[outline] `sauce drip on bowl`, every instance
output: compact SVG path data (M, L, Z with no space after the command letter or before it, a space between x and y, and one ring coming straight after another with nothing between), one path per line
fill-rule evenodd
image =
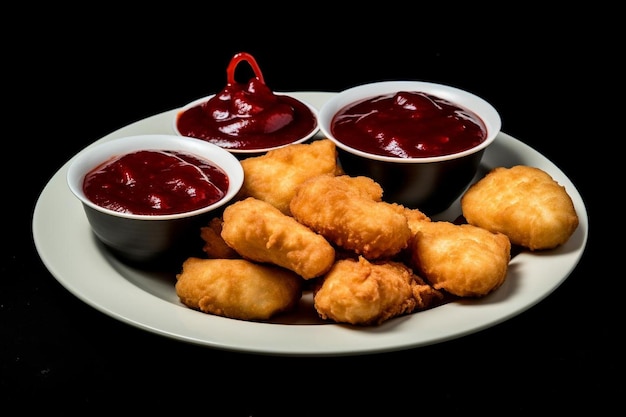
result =
M183 135L205 140L226 149L252 150L270 148L292 143L312 132L318 126L315 116L308 106L293 97L275 94L265 83L261 71L254 58L249 54L241 52L233 57L227 69L227 84L220 92L207 101L179 113L176 122L179 132ZM237 65L244 61L248 62L256 75L246 84L238 83L235 79L235 72Z
M158 215L173 214L191 211L205 207L222 199L228 190L229 180L226 172L213 163L190 154L176 151L158 150L141 150L118 156L104 163L87 173L84 179L83 188L86 196L97 205L118 212L146 215Z
M344 107L335 115L331 124L332 133L341 142L356 149L372 154L404 158L432 157L452 154L473 148L483 142L487 136L487 130L483 121L474 113L444 99L422 92L401 91L396 93L381 95Z

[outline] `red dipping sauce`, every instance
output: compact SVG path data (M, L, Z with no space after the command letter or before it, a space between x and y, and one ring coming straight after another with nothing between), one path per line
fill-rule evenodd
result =
M140 150L116 157L91 170L84 178L83 191L90 200L100 206L118 212L145 215L165 215L193 211L215 203L224 197L229 187L229 179L225 171L211 162L187 153L167 150Z
M473 148L487 139L487 127L479 116L468 110L444 99L426 93L403 91L386 95L381 95L344 107L335 115L331 124L331 131L338 140L351 147L372 154L402 158L434 157L452 154Z
M208 100L181 112L177 115L176 126L180 134L208 141L223 148L235 150L253 150L271 148L289 144L309 135L318 127L315 115L307 105L290 96L274 94L265 83L261 72L253 57L246 53L238 53L232 59L227 70L227 84L223 90ZM255 75L246 85L235 81L235 68L241 61L247 61L253 68Z

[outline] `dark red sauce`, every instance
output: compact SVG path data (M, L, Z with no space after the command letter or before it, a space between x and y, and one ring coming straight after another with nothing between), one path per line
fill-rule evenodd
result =
M487 131L485 124L476 114L441 98L422 92L401 92L373 97L343 108L335 115L331 124L332 133L340 141L356 149L373 154L403 158L442 156L459 152L475 147L486 139Z
M318 126L315 116L308 106L293 97L275 94L265 83L261 72L254 58L246 53L238 53L232 59L227 69L227 84L224 89L207 101L178 114L176 124L181 135L202 139L227 149L250 150L274 147L289 144L311 133ZM247 61L254 71L255 75L246 85L235 81L235 67L242 61Z
M116 157L95 168L84 177L83 189L87 197L97 205L119 212L146 215L157 215L174 214L199 209L222 199L228 190L229 179L225 171L213 163L190 154L175 151L157 150L141 150Z

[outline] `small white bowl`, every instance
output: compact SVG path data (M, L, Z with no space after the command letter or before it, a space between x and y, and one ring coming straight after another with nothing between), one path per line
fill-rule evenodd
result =
M276 92L273 94L278 95L287 96L298 101L309 109L315 121L315 126L311 130L301 137L295 138L290 142L276 146L251 149L225 148L230 152L240 159L254 156L258 156L267 152L268 151L286 146L290 144L294 144L303 143L314 137L319 132L319 124L317 120L318 116L318 109L309 103L291 96L289 94ZM197 99L183 106L176 112L172 121L172 126L174 131L177 135L186 136L178 129L178 120L181 114L189 109L200 105L206 102L215 96L215 94Z
M492 144L501 128L501 120L498 112L492 105L483 99L467 91L441 84L417 81L384 81L360 85L340 92L332 97L323 105L318 114L318 121L321 133L336 144L341 165L345 172L350 175L362 175L371 177L381 185L384 191L383 197L386 201L399 203L412 208L417 208L429 215L435 214L445 210L462 194L476 174L485 149ZM439 156L405 158L373 154L348 146L334 135L331 128L334 116L345 107L367 99L403 91L410 92L421 92L438 97L471 111L481 118L485 125L487 132L485 140L473 148L457 153Z
M71 160L67 173L67 184L71 191L82 204L91 227L96 237L116 255L124 260L135 263L150 263L170 260L177 256L184 258L194 252L194 248L201 248L200 229L213 216L236 196L243 184L244 172L239 160L226 150L202 140L173 135L147 134L116 139L91 145L81 151ZM83 182L86 174L96 167L116 156L120 156L140 150L174 150L194 155L201 159L208 160L224 170L229 180L228 190L221 199L207 206L191 211L175 214L133 214L125 212L119 212L97 205L88 198L83 190Z

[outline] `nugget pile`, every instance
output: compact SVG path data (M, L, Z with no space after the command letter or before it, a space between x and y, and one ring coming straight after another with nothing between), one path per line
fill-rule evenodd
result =
M432 220L419 210L384 201L382 187L370 178L346 176L338 165L335 145L327 138L304 144L291 145L243 160L244 184L237 200L200 230L206 259L188 257L176 279L176 293L183 304L203 312L241 320L264 320L293 311L306 290L312 291L315 309L320 319L361 326L378 325L392 318L435 307L448 297L483 297L500 287L506 279L513 243L534 250L548 249L566 243L578 225L578 218L568 193L546 173L533 167L498 168L470 187L462 199L462 209L466 224Z

